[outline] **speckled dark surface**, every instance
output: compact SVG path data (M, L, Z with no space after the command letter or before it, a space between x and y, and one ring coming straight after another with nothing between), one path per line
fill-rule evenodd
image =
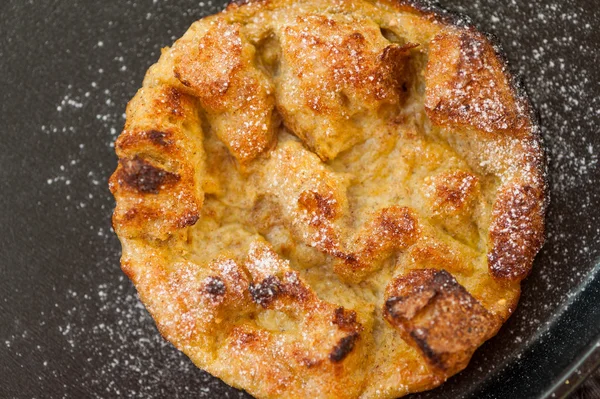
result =
M181 0L88 1L78 0L46 1L4 0L0 5L0 297L0 398L174 397L215 398L248 397L195 368L187 358L161 339L152 321L135 296L135 290L119 270L119 243L111 231L109 218L114 203L105 184L116 163L111 144L122 127L124 106L136 91L148 66L158 59L160 47L171 44L196 19L220 9L222 3ZM533 274L524 282L521 306L497 336L477 352L470 367L441 388L415 397L430 398L464 397L481 398L543 397L556 384L562 387L557 396L568 394L560 377L569 378L571 387L586 371L567 376L567 371L600 334L600 273L597 260L600 253L600 172L598 167L600 112L600 16L593 1L544 1L446 0L441 5L471 16L476 26L497 36L514 70L520 73L540 115L549 155L552 201L548 217L549 240L537 260Z

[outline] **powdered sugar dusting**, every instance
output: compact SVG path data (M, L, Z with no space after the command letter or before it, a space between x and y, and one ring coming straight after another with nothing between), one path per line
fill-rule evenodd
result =
M233 390L223 391L223 384L195 368L187 358L170 347L158 334L151 319L140 304L130 284L118 269L117 243L108 225L113 201L106 190L107 179L114 166L112 143L122 127L124 106L140 83L142 71L158 57L160 46L168 44L182 33L193 20L216 9L212 2L189 2L188 7L160 0L151 2L127 1L140 20L108 21L89 43L89 51L107 53L103 61L88 65L84 57L79 61L90 78L83 84L56 82L64 89L57 97L47 99L53 117L39 122L39 133L49 145L66 142L63 155L55 159L54 167L41 172L45 198L63 214L74 216L64 219L64 226L54 226L50 234L63 230L86 236L80 254L52 253L52 262L64 262L70 257L76 259L77 267L57 281L49 282L54 298L49 297L35 320L18 318L2 332L0 343L20 365L31 364L42 366L45 371L36 377L42 387L64 383L63 397L157 397L174 396L215 397L214 391L225 397L244 397ZM548 149L552 197L548 221L548 241L532 276L525 282L523 299L517 314L503 330L500 339L507 353L533 337L533 332L546 326L552 312L569 297L570 289L588 277L593 259L600 255L596 244L600 239L597 193L587 189L599 179L598 163L599 143L589 133L600 127L599 75L592 65L598 65L599 56L594 46L594 12L577 7L573 1L549 3L536 0L525 3L512 0L500 9L495 1L443 2L473 17L482 29L492 31L500 37L512 65L523 77L542 121L542 133ZM486 374L503 360L503 356L485 351L474 365ZM136 39L122 38L120 32L125 24L141 24ZM167 33L158 41L147 30L166 21Z

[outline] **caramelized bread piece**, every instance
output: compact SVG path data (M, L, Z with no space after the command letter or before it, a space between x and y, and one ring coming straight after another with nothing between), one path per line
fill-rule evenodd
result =
M175 59L174 76L198 98L211 127L235 157L243 164L255 158L272 144L275 126L274 104L272 84L267 78L254 64L254 48L240 32L240 24L229 24L217 17L202 35L196 35L182 42L173 55Z
M504 66L491 45L483 35L474 31L464 32L441 33L431 41L429 62L426 71L427 86L425 104L428 115L434 123L444 125L469 126L488 133L501 132L507 134L516 135L529 126L529 115L515 96Z
M497 320L445 270L425 269L416 269L403 276L394 279L387 288L384 314L389 323L399 330L406 341L417 348L434 372L449 376L465 368L474 351L495 332Z
M281 27L278 33L281 41L282 52L280 72L276 79L278 108L287 127L296 134L323 160L333 159L341 152L367 138L369 133L368 128L378 128L366 125L369 119L383 121L393 115L407 94L408 69L407 65L410 49L417 45L408 43L404 45L391 43L382 36L379 26L369 18L354 16L330 16L309 14L296 17L292 22Z

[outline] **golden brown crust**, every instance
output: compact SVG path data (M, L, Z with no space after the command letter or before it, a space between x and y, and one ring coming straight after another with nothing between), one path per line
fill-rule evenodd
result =
M400 105L406 91L405 82L406 76L405 71L410 49L418 45L408 43L404 45L391 44L381 35L379 26L367 18L340 18L310 14L296 18L291 24L281 29L280 36L282 51L280 73L276 79L279 93L278 107L288 128L298 134L315 153L325 160L333 158L341 152L364 139L365 132L361 128L359 120L366 114L374 116L389 114L389 109Z
M253 159L268 148L271 144L274 133L273 109L274 105L271 84L261 71L253 65L254 49L241 34L239 24L227 24L218 18L208 29L206 34L184 43L174 53L175 62L174 75L192 94L198 98L209 121L217 135L240 162L245 163Z
M440 125L453 125L471 127L487 133L498 132L511 135L518 135L530 125L529 116L520 108L509 79L506 74L503 65L489 41L481 34L471 31L464 31L456 33L437 35L430 44L430 55L425 78L428 82L425 103L426 110L433 123Z
M137 288L161 333L200 367L259 398L393 398L434 387L466 366L475 349L495 333L515 308L520 292L519 281L529 273L533 259L543 242L545 199L543 156L526 101L516 93L505 65L487 39L472 27L456 26L448 16L414 6L410 1L391 1L258 0L231 4L221 13L196 22L148 71L142 88L128 105L125 129L115 144L119 162L109 184L117 202L112 222L123 245L122 267Z
M420 350L434 371L447 377L463 369L467 364L475 349L491 336L495 329L495 321L493 316L475 299L445 270L423 269L411 270L407 275L396 278L387 288L384 314L387 320L398 329L406 340Z
M344 279L357 282L363 280L365 276L374 271L380 266L381 261L387 258L395 251L404 250L415 242L419 235L418 220L416 216L409 208L396 206L382 209L373 215L372 219L365 224L357 233L354 241L346 252L338 251L332 254L343 261L334 264L334 270Z
M488 261L490 273L497 279L504 280L520 281L529 274L535 256L542 246L544 239L544 203L543 192L538 188L527 185L511 184L501 188L492 211L492 223L489 231L491 247L488 257Z
M120 160L117 169L110 180L110 188L118 202L113 217L113 225L120 236L131 238L142 236L163 239L178 230L195 223L199 217L199 211L202 204L201 189L196 175L200 170L203 157L202 151L189 136L201 134L194 100L171 87L161 86L142 89L128 107L128 121L124 130L116 144L116 150ZM191 132L187 132L188 125L193 127Z

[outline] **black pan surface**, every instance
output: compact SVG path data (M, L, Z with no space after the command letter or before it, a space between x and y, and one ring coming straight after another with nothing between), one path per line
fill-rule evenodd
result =
M0 398L109 398L120 397L245 398L249 397L195 368L188 359L163 340L119 267L120 246L109 225L114 202L107 189L107 179L117 162L111 145L122 127L125 104L136 91L148 66L157 60L162 46L170 45L195 20L223 8L222 0L109 0L3 0L0 9ZM520 74L540 116L548 153L552 200L547 220L548 241L537 259L533 273L523 284L523 296L518 309L499 334L477 352L470 366L439 389L413 397L424 398L540 398L565 395L597 362L600 325L600 176L598 161L600 150L600 51L600 15L593 0L454 0L444 0L443 7L471 16L478 28L496 35L514 70Z

